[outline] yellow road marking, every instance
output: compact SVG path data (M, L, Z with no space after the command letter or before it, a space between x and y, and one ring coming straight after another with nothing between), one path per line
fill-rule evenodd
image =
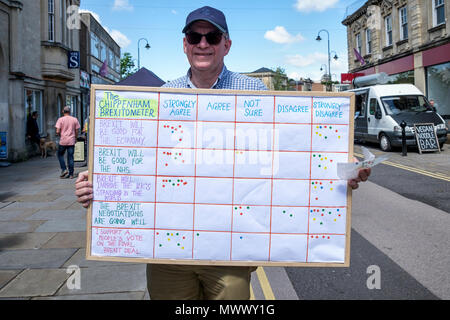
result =
M265 300L276 300L269 282L265 273L262 267L258 267L256 271L259 281L261 285L262 290L265 297Z
M428 176L433 178L440 179L446 181L450 181L450 177L443 174L430 172L425 170L420 169L411 167L405 165L399 164L389 161L385 161L381 163L388 165L406 170ZM354 155L359 157L363 157L363 155L356 153L354 153Z
M250 286L250 300L255 300L254 292L251 283Z

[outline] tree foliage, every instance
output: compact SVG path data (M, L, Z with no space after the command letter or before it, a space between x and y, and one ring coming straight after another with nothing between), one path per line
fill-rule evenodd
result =
M130 53L126 52L125 52L120 60L120 70L121 78L123 79L135 73L137 70L132 57Z

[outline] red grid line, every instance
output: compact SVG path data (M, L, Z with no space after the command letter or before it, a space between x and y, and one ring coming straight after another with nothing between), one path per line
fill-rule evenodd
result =
M155 121L184 122L199 122L222 123L229 123L231 124L235 122L238 124L242 123L243 124L271 124L273 123L278 124L282 124L305 125L331 125L338 126L336 125L346 126L350 125L346 123L318 123L320 122L314 123L307 123L285 122L272 122L240 121L212 120L200 120L178 119L159 119L159 115L157 119L152 119L130 118L104 118L96 117L95 120L125 120L134 121L138 120L147 121Z
M194 185L193 204L193 228L194 230L195 222L195 212L196 186L196 176L197 156L197 152L195 152L194 165ZM194 259L194 231L193 229L192 238L192 259ZM198 119L198 93L196 96L196 119ZM198 126L196 124L195 129L195 147L197 147L197 130ZM155 200L156 202L156 197ZM155 207L156 209L156 204Z
M188 229L184 229L162 228L142 228L120 227L114 227L96 226L92 226L93 228L104 229L116 229L123 230L121 229L130 230L139 230L170 231L201 232L206 232L229 233L253 234L263 234L270 235L268 234L289 235L303 235L308 236L313 235L317 236L318 235L337 235L341 236L346 234L336 233L289 233L275 232L253 231L234 231L220 230L216 230L192 229L194 230Z
M156 152L155 171L155 200L156 202L157 186L158 158L158 147L156 147ZM158 146L159 132L159 121L158 119L157 126L156 146ZM155 231L154 229L153 242L153 257L155 257ZM158 118L159 120L160 104L160 93L158 93ZM156 225L156 204L154 207L154 218L153 222L154 224L154 228Z
M233 228L233 218L234 194L234 187L235 167L236 147L236 133L237 121L236 123L237 115L237 95L235 95L235 109L234 130L234 142L233 149L234 147L233 158L233 170L232 191L232 196L231 217L231 231L234 229ZM232 232L230 233L230 261L232 261L232 243L233 241Z
M270 227L269 244L268 261L270 261L271 253L271 239L272 219L272 212L273 206L272 208L273 200L273 186L274 174L273 170L274 162L274 156L275 152L273 151L272 152L272 160L271 181L271 190L270 211ZM274 96L273 123L273 132L275 132L275 118L276 100L276 96ZM275 137L273 137L272 140L272 150L275 150L274 149Z
M310 220L309 222L310 217L311 199L311 183L309 183L308 205L308 220L307 231L308 235L307 239L306 256L306 260L304 261L308 262L309 242L309 232ZM311 150L310 157L310 181L312 180L311 178L312 158L312 149L313 131L313 127L311 124L311 129L310 140L311 138L310 145ZM311 123L313 123L313 97L311 97Z

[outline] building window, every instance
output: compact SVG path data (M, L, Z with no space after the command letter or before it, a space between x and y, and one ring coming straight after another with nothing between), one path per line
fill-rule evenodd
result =
M408 22L407 11L406 6L399 9L399 13L400 33L400 40L403 40L408 39Z
M445 23L445 4L444 0L433 0L433 25L435 26L440 25Z
M116 63L115 61L116 69L115 69L119 74L120 72L120 60L119 56L116 55L115 57Z
M104 42L100 40L99 39L100 50L99 59L103 62L107 59L106 52L106 46Z
M99 58L99 41L97 37L94 33L91 32L90 37L91 35L91 55L95 57L95 58Z
M361 53L361 35L359 32L356 36L356 47L358 51L358 53L362 54Z
M366 29L365 31L366 39L366 52L367 54L371 54L372 50L372 46L371 31L370 29Z
M390 14L389 16L385 17L385 30L386 46L391 46L392 44L392 18Z
M54 29L55 27L55 22L54 17L55 19L54 4L54 0L48 0L48 41L55 41L54 37L55 35Z
M38 111L38 118L37 120L39 128L39 133L41 136L44 135L45 130L44 129L44 118L42 104L42 91L36 90L26 89L24 90L25 98L25 121L27 121L34 111Z

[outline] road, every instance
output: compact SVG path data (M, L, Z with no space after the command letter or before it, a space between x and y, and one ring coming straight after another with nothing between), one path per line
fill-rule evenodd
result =
M265 267L260 269L251 282L255 299L392 299L400 300L433 299L450 299L450 278L448 274L450 262L450 232L450 199L449 195L450 177L450 146L445 144L445 150L439 154L425 157L410 151L407 157L403 157L396 151L386 163L374 167L369 182L363 183L353 194L352 208L351 261L349 268L285 268ZM379 288L373 288L373 277L375 268L379 276ZM381 153L378 149L368 146L375 155ZM361 155L360 147L355 146L355 155Z

